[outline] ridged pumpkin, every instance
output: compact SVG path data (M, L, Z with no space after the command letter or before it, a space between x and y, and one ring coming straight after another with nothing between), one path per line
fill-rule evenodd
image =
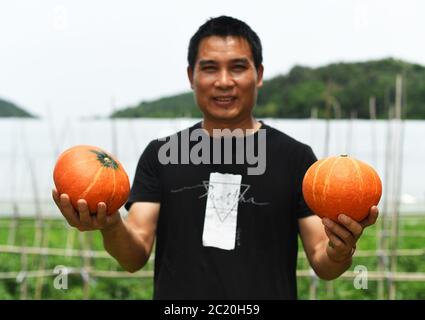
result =
M110 215L114 213L125 203L128 198L130 187L128 176L120 162L108 153L98 147L85 145L77 145L63 152L59 157L55 166L53 176L54 182L59 194L65 193L69 195L72 205L77 209L77 200L84 199L87 201L90 213L97 213L97 206L99 202L104 202L107 206L107 214Z
M357 221L361 221L368 215L370 207L378 204L382 193L382 186L380 178L374 169L366 163L347 156L347 155L328 157L317 161L308 169L303 179L302 190L305 201L312 211L322 218L327 217L337 222L338 215L344 213Z

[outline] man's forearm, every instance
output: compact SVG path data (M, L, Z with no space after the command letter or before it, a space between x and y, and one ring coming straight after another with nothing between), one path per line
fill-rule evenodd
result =
M146 263L148 261L149 255L143 242L142 238L137 235L134 231L130 229L125 221L120 219L118 223L109 228L101 230L105 250L118 261L123 268L129 272L135 272L142 268Z
M327 241L322 243L321 249L317 253L313 264L314 270L318 276L322 279L327 280L332 280L337 278L347 270L349 269L352 263L352 258L349 256L341 261L337 261L329 257L327 250L328 243Z

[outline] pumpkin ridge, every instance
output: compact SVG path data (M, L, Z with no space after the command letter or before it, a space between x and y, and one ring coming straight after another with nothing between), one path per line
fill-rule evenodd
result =
M116 170L112 170L113 174L113 188L112 193L110 197L107 202L107 206L108 208L113 199L115 195L116 189Z
M375 190L375 196L378 195L378 184L376 179L376 175L373 169L371 167L369 168L368 168L372 176L374 182Z
M326 159L319 165L318 166L316 170L315 169L315 174L313 178L313 191L312 189L313 197L314 201L318 201L316 199L316 191L315 193L316 185L316 181L318 174L320 168L329 160L331 159L329 158Z
M93 180L90 184L82 193L79 198L81 199L85 197L91 190L99 178L101 174L104 169L103 165L102 167L99 168L96 173Z
M323 201L326 201L328 190L329 192L329 186L330 182L329 182L332 175L334 169L337 163L340 159L341 158L337 157L332 165L330 169L327 177L326 178L325 183L325 187L323 193L324 198Z
M349 158L352 162L353 163L355 168L356 168L356 174L360 179L360 193L362 196L362 202L364 197L363 190L364 184L363 175L361 173L362 171L359 164L358 165L357 161L351 158Z

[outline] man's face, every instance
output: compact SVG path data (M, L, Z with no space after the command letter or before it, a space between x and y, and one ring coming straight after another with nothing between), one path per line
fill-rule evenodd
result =
M204 115L208 120L230 122L241 120L251 117L251 113L256 101L258 88L262 86L263 66L260 65L257 73L249 44L245 39L231 36L225 37L211 36L201 40L195 64L194 71L188 66L188 74L191 86L194 91L197 103Z

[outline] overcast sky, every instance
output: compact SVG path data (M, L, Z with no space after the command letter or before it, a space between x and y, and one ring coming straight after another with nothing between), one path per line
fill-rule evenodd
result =
M0 97L11 101L40 116L45 116L49 107L54 116L81 117L96 115L107 116L111 111L114 100L117 108L135 104L143 100L149 100L190 90L186 75L186 60L188 41L197 28L210 17L224 14L234 16L247 22L258 34L262 40L266 79L286 72L295 65L317 66L340 61L350 62L384 58L390 56L425 65L425 1L419 0L311 0L275 1L225 0L203 1L199 0L175 1L157 0L153 1L57 0L36 1L28 0L0 0Z

